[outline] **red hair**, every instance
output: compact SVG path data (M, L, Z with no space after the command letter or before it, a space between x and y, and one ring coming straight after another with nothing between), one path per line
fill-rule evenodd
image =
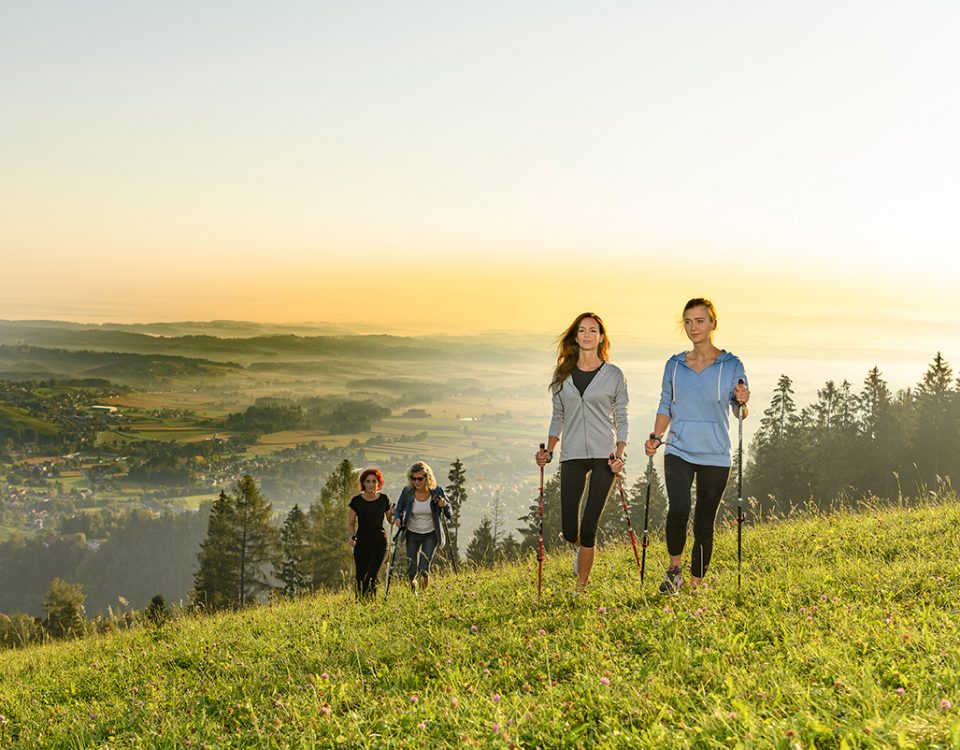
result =
M360 490L364 491L364 482L367 477L372 475L376 477L378 482L378 491L384 486L384 478L381 472L375 468L369 468L360 473L359 482Z

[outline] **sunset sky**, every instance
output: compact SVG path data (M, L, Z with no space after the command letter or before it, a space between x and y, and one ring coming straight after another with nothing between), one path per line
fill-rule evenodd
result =
M675 321L685 298L702 294L715 298L729 339L789 350L794 342L839 352L849 348L908 353L924 363L938 347L960 358L957 286L960 281L960 100L955 93L960 64L960 4L938 0L785 4L760 2L414 3L57 2L6 3L0 13L0 225L4 278L0 317L108 321L236 319L359 323L406 331L506 329L555 333L582 308L603 312L609 324L642 340L678 343Z

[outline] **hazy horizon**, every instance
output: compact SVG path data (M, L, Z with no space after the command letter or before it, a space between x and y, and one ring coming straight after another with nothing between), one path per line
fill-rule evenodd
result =
M954 292L960 280L960 215L953 209L960 171L960 104L949 93L960 65L960 6L935 2L772 5L752 0L733 9L708 3L566 6L545 3L407 6L294 3L276 9L221 2L136 7L110 0L79 4L52 1L6 8L0 35L0 89L11 106L0 123L5 187L0 207L0 242L8 284L0 303L0 318L126 321L242 319L287 323L309 321L420 334L514 331L554 337L583 309L600 312L616 337L641 339L668 352L686 344L675 325L685 299L707 295L720 310L719 345L792 357L926 359L960 339Z

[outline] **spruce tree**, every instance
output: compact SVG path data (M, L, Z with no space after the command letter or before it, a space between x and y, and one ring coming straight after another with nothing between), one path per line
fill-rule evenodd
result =
M933 361L929 366L915 392L918 425L914 445L917 466L923 480L928 486L936 486L940 478L954 473L957 467L958 441L958 422L955 408L957 392L953 388L953 371L938 351Z
M201 543L198 555L199 566L194 578L194 588L192 599L195 605L207 610L217 610L235 606L238 601L239 568L232 539L232 514L231 499L225 491L221 491L217 500L211 505L206 538Z
M487 567L494 563L496 556L496 543L493 533L492 521L488 516L484 516L479 527L475 531L466 551L466 559L475 565Z
M212 610L234 607L243 607L269 587L264 568L273 559L276 533L270 522L271 506L264 498L250 476L243 476L233 493L222 492L211 508L207 537L201 544L201 550L198 556L200 564L195 577L194 602Z
M59 578L54 578L51 583L43 605L47 616L44 625L45 629L52 636L59 639L80 637L85 634L86 622L84 602L86 598L81 584L70 584Z
M283 584L281 589L285 597L293 598L307 588L306 562L308 554L308 543L309 523L306 515L296 503L288 514L286 518L280 534L278 557L274 564L274 576Z
M448 542L451 549L451 554L459 557L459 531L461 524L461 509L468 496L465 486L465 469L458 456L451 465L448 475L448 484L445 489L446 494L451 510L451 519L449 525L450 538Z
M762 501L768 496L782 510L788 508L790 500L806 493L800 481L798 443L797 438L800 424L790 377L781 374L771 402L770 408L766 409L760 427L754 437L746 477L751 488Z
M345 580L352 579L352 555L346 532L346 521L350 499L359 492L357 473L349 460L343 459L325 481L318 499L309 509L309 549L306 561L307 580L311 586L333 588L342 586Z
M234 497L235 541L239 566L239 605L242 607L262 593L270 588L265 569L273 557L277 537L276 530L271 524L272 506L265 499L250 476L244 476L238 483L237 490Z

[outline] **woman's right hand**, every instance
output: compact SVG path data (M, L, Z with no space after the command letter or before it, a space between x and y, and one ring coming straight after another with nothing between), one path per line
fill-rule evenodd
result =
M662 443L662 441L654 437L650 437L644 444L644 449L645 453L648 457L654 455L659 447Z
M551 461L552 457L550 453L542 447L535 455L535 460L538 466L542 468Z

